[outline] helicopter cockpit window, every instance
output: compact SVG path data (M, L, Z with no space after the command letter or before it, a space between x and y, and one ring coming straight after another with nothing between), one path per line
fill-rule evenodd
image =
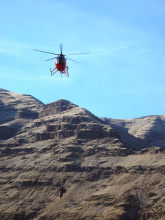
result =
M64 64L64 59L61 59L60 62L60 64Z
M57 65L61 65L65 64L65 61L66 59L62 57L57 57L56 62Z
M56 62L59 66L60 62L60 59L58 58L57 57Z

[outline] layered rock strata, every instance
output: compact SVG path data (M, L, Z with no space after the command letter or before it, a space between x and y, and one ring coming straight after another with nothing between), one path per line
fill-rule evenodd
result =
M74 220L86 219L105 220L157 220L155 219L163 220L165 215L165 183L164 179L165 169L165 158L164 137L161 135L157 137L155 132L163 135L164 127L164 115L159 118L154 116L146 118L121 120L109 119L101 119L97 117L90 112L66 100L61 100L45 105L37 100L33 97L14 93L0 89L0 96L0 145L0 153L1 157L0 164L0 182L1 186L0 195L1 200L0 205L0 219L5 220L23 219L46 220L62 219ZM68 189L63 199L60 199L57 189L62 184ZM157 144L157 147L153 146L153 142Z

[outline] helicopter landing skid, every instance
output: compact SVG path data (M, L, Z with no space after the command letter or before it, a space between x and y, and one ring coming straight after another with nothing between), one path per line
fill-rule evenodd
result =
M69 74L67 70L63 70L65 71L60 71L61 77L62 79L62 74L66 74L69 78Z
M68 66L66 66L64 71L63 71L69 78L68 68L69 70Z
M55 68L52 71L50 67L51 76L53 76L58 70ZM56 70L56 71L55 70ZM55 71L55 72L54 71Z
M66 66L64 70L65 71L60 71L61 76L62 79L62 73L66 74L69 78L68 67ZM52 71L50 67L51 76L52 76L58 71L59 71L56 67L55 67Z

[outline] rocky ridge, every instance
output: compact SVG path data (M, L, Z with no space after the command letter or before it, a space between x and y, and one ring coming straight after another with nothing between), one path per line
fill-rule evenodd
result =
M99 118L88 111L66 100L61 100L45 105L31 96L21 95L0 89L0 123L0 150L1 158L0 167L1 171L0 212L0 219L36 219L40 220L47 219L114 219L158 219L163 220L165 213L165 193L164 189L165 185L164 176L165 172L164 151L164 136L153 137L153 130L163 134L164 124L164 116L160 116L159 121L156 116L149 116L148 120L148 134L145 118L126 120L104 119ZM62 183L68 189L63 199L59 198L57 189ZM152 122L157 119L157 123ZM155 129L158 125L159 129Z
M119 120L121 119L108 119L107 121L109 125L111 125L117 129L115 130L122 130L126 131L131 135L142 140L146 143L148 143L148 146L161 146L165 147L165 115L155 115L151 116L148 116L139 118L131 119Z

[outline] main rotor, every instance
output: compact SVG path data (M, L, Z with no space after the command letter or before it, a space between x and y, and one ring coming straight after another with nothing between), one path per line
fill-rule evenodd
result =
M90 54L87 52L88 53L83 53L69 54L65 55L62 53L63 49L63 44L58 45L60 46L60 54L58 54L50 52L40 50L36 49L32 49L35 51L46 53L56 55L56 57L51 58L44 61L49 61L57 58L57 56L60 57L58 56L63 56L72 61L78 63L78 62L74 60L67 57L65 56L72 55L77 55L86 54Z

